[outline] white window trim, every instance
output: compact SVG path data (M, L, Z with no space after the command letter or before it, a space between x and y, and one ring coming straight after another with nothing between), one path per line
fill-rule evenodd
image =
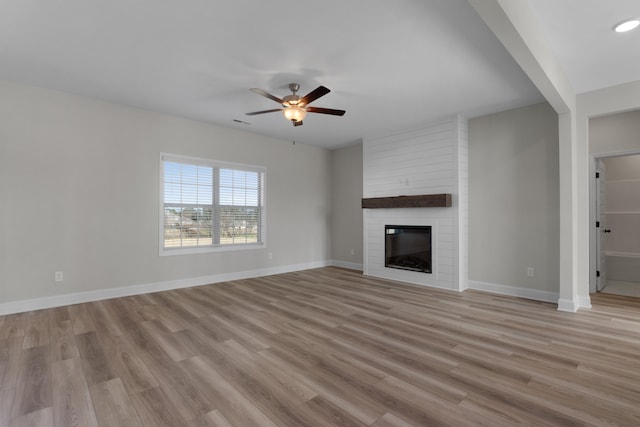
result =
M161 152L159 158L159 212L158 216L159 226L159 256L167 256L197 254L217 252L239 251L261 249L267 249L267 240L266 183L267 171L266 167L221 161L209 159L166 153ZM264 178L262 183L261 230L262 242L242 244L199 247L174 248L168 249L164 247L164 161L171 161L182 162L195 165L242 170L262 173Z

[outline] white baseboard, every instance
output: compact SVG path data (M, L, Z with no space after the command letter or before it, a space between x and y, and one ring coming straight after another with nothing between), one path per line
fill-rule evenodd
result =
M576 312L580 309L592 309L591 301L589 295L584 297L578 297L575 299L558 299L558 310L568 312Z
M579 307L579 303L577 299L559 299L558 302L558 311L569 312L576 313Z
M373 274L365 272L364 271L364 275L391 281L421 286L444 290L453 291L458 291L457 289L453 289L449 283L444 284L435 282L426 283L421 281L415 280L415 281L410 278L405 277L399 278L387 276L379 274ZM422 274L421 272L417 274Z
M333 266L362 271L364 265L336 260L329 260L266 268L244 271L150 283L114 288L58 295L31 299L0 303L0 315L4 315L62 306L122 297L149 293L204 285L285 273L329 266ZM590 297L580 297L577 301L571 300L559 300L559 294L557 293L526 288L521 288L469 280L467 288L500 294L554 303L558 303L558 311L576 312L578 308L591 308Z
M498 294L511 296L553 303L557 303L559 298L559 293L539 290L528 288L523 288L497 284L468 280L468 289L484 291Z
M359 264L355 263L347 262L336 260L330 260L330 265L343 268L361 271L363 271L363 264Z
M592 308L592 307L589 295L585 297L578 297L578 300L579 308L589 309Z
M166 281L90 291L58 295L10 302L0 303L0 315L16 313L62 306L134 295L177 289L258 277L304 270L329 266L332 262L324 261L273 267L244 271Z

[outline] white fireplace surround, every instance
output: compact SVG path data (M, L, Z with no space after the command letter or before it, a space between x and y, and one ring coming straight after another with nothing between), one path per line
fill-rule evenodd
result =
M377 138L366 138L363 144L363 198L451 193L453 206L444 208L363 209L364 239L364 274L394 280L459 291L466 290L468 281L468 150L467 121L459 116L428 125L418 130ZM384 267L384 251L385 225L427 225L432 227L432 274Z

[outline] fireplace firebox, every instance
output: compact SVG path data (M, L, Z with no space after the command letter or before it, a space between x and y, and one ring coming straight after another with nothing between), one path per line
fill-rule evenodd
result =
M385 267L428 273L432 273L431 240L431 226L389 225L385 225Z

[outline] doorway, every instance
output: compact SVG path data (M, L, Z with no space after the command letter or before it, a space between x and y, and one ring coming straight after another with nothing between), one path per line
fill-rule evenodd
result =
M596 236L595 240L597 269L596 288L598 292L629 296L640 297L640 154L631 154L596 158L596 183L595 188Z

